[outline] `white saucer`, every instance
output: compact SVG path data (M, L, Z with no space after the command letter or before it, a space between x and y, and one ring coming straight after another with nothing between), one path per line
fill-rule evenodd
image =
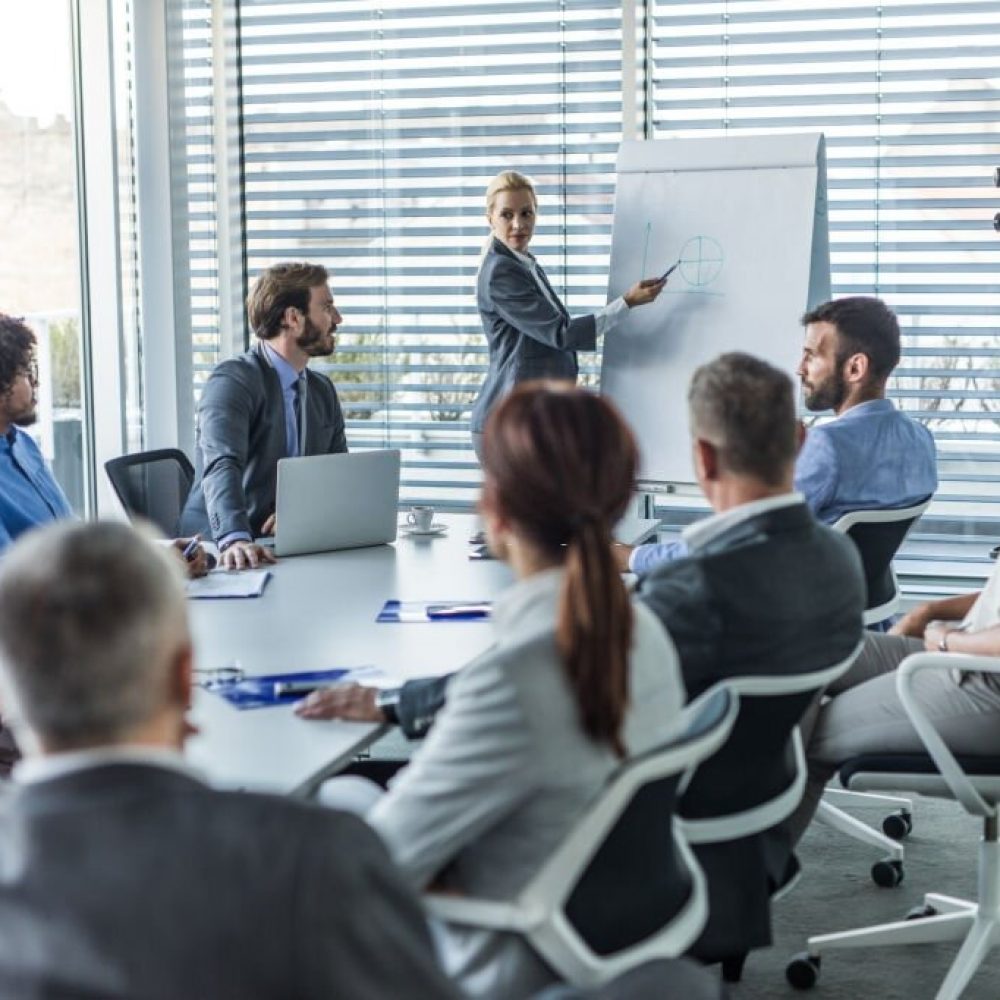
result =
M400 531L404 534L417 537L440 535L447 531L447 525L443 523L437 522L431 525L428 529L420 529L415 526L405 523L398 526Z

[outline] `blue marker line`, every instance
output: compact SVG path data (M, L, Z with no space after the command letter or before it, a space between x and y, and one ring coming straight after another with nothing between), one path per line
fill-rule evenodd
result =
M645 277L648 249L651 232L651 222L647 222L645 236L641 270L639 277L641 281Z

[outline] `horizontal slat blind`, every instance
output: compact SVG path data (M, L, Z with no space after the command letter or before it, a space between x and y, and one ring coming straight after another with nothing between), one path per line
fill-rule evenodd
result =
M827 136L831 254L834 295L872 294L884 297L900 316L904 331L904 359L890 387L897 404L928 424L939 442L941 485L932 520L950 532L995 533L1000 504L1000 242L991 226L1000 198L992 183L993 167L1000 165L1000 1L980 0L926 2L826 0L805 4L783 0L717 2L661 1L653 9L653 94L655 135L663 137L817 130Z
M309 259L327 265L336 301L345 319L336 355L324 366L342 394L351 448L393 446L404 450L403 497L459 506L473 502L479 476L468 438L468 414L485 371L486 347L475 305L475 278L485 237L484 190L490 178L501 169L515 168L535 178L542 203L533 247L573 313L596 309L605 302L615 160L621 129L621 4L607 0L476 0L438 5L398 0L377 5L351 0L300 2L242 0L240 7L248 271L252 279L266 265L282 259Z
M185 146L186 175L179 182L180 206L186 217L188 244L188 292L190 304L194 383L196 395L220 359L217 218L215 175L213 92L213 13L211 0L181 0L181 33L183 49L183 139Z

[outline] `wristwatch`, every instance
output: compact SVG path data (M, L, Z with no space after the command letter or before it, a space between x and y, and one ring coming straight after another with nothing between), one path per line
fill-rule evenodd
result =
M949 652L947 642L949 635L954 632L965 632L969 626L962 624L953 628L944 630L938 644L939 650L943 652Z
M398 708L400 700L400 688L390 688L388 689L380 689L375 696L375 708L381 710L387 722L394 725L399 725Z

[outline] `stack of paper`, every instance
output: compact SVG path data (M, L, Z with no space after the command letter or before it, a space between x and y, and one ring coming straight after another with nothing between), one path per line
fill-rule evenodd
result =
M201 578L187 581L187 596L194 599L243 598L260 597L272 573L265 569L236 572L224 570L216 570Z

